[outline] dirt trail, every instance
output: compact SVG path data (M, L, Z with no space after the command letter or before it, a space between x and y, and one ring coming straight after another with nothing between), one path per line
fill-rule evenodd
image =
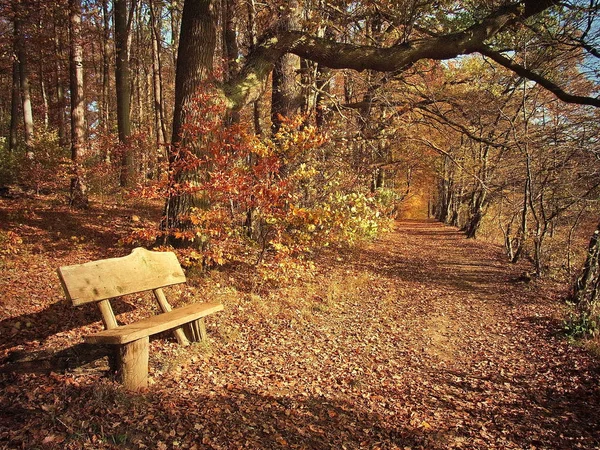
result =
M376 279L397 293L392 305L381 310L382 315L399 314L397 327L404 329L394 337L408 350L410 358L404 358L403 371L415 377L406 381L412 394L404 407L423 419L420 437L427 448L459 447L474 448L598 448L600 434L598 419L598 366L578 349L568 344L560 334L561 304L556 286L518 282L519 268L508 265L500 249L485 243L465 239L457 230L434 222L404 221L391 233L359 254L361 269L375 274Z
M0 400L10 413L0 414L0 449L56 441L57 448L80 448L92 441L92 448L111 448L117 441L121 448L236 448L505 449L552 449L599 448L600 374L598 362L560 335L561 301L554 285L516 282L520 269L507 264L499 248L465 238L456 229L425 221L400 221L392 232L374 242L346 252L321 257L316 263L316 276L278 288L252 285L236 271L213 273L204 286L221 286L210 293L225 303L225 312L209 322L210 348L183 350L164 340L152 341L150 372L155 383L150 393L132 399L94 371L46 375L22 373L4 375ZM48 334L44 343L71 342L87 331L80 323L69 326L63 320L63 333ZM47 266L60 265L58 260L43 263Z
M520 270L507 264L500 248L467 239L458 230L433 222L399 221L395 230L378 241L331 260L321 262L324 271L314 284L326 290L324 304L313 306L310 319L298 322L289 319L289 310L264 312L264 323L231 345L216 351L233 359L249 353L253 356L228 367L227 383L235 392L260 392L258 403L271 410L274 400L294 410L293 421L282 417L287 409L274 413L276 428L287 444L311 448L549 448L595 448L600 442L600 428L596 419L600 398L597 364L559 335L561 304L551 286L516 283ZM233 323L241 321L248 313L232 308ZM257 407L243 403L242 410L254 417Z

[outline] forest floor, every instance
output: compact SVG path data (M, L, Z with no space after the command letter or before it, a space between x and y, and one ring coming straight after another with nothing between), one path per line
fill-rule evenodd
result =
M90 305L74 308L65 300L55 270L59 266L130 253L116 242L138 224L156 219L160 208L139 208L95 203L88 212L71 211L60 199L21 198L0 200L0 344L0 448L66 448L233 449L237 448L372 449L555 449L600 448L600 365L597 359L561 335L565 296L559 285L548 282L519 283L518 277L523 268L507 264L500 248L464 238L456 229L428 221L399 221L391 232L370 243L318 256L313 269L281 280L266 279L254 266L239 263L203 274L189 272L189 288L169 291L175 305L190 299L221 299L226 310L207 319L210 342L182 349L166 336L151 340L149 391L139 394L128 394L105 374L106 356L81 344L82 335L101 328L98 312ZM126 319L141 313L125 298L116 310ZM151 300L140 300L142 313L150 314Z

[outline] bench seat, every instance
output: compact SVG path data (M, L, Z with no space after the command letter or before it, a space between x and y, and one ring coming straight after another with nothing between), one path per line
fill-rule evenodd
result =
M95 334L84 336L84 341L88 343L97 344L117 344L121 345L149 336L173 329L219 311L223 311L223 305L219 302L208 302L204 303L192 304L182 307L126 325L111 329L104 330Z

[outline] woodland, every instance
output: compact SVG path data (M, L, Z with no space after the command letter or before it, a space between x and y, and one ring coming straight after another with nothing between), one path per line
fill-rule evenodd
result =
M596 0L358 0L0 0L0 374L0 448L17 448L598 448L600 444L598 377L600 373L600 174L600 3ZM108 348L81 345L81 337L103 327L96 310L72 307L65 299L56 274L57 267L125 255L137 246L176 252L188 278L188 288L172 288L176 303L220 299L226 310L208 320L209 341L182 348L167 335L152 340L151 386L145 393L126 393L107 372ZM124 296L115 312L125 324L154 308L148 298L139 310Z

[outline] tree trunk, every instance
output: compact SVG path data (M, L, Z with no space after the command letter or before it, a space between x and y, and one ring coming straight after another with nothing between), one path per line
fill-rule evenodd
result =
M213 73L213 62L216 43L216 30L217 18L214 0L187 0L184 4L180 34L175 85L175 105L173 119L172 144L169 156L170 167L174 168L175 163L185 163L179 149L186 144L182 134L189 116L188 110L193 104L194 98L202 84ZM187 228L189 226L184 219L192 207L200 203L193 193L174 192L167 199L165 209L165 218L161 228L166 230ZM199 175L187 170L181 170L173 175L175 183L184 183L192 180ZM200 41L204 45L197 45Z
M160 34L161 27L162 5L155 6L153 1L149 0L152 32L152 56L153 64L152 69L154 101L154 111L156 134L157 143L161 154L164 152L167 144L164 111L164 105L162 81L161 45Z
M599 223L590 240L588 247L588 251L585 263L581 274L576 281L574 287L573 298L575 302L581 305L584 309L589 311L597 305L600 294L600 223Z
M114 0L113 6L114 14L115 43L116 55L115 77L116 81L117 119L119 141L122 145L123 151L121 158L121 164L120 185L123 187L129 187L133 185L134 171L134 163L132 153L128 147L129 140L131 135L131 119L130 114L131 104L131 78L129 60L129 48L128 44L129 36L129 25L128 0Z
M248 13L247 24L248 39L252 48L257 44L256 17L256 7L255 0L247 0ZM253 122L255 135L262 136L264 132L262 121L261 107L260 98L252 102L253 108Z
M14 26L15 50L18 59L23 117L24 129L24 136L25 144L29 157L33 157L33 152L34 126L32 109L30 81L26 44L25 33L23 26L24 14L26 14L26 6L17 0L13 4L15 8Z
M222 0L223 46L226 64L225 71L227 80L231 80L238 73L239 69L237 60L239 55L239 49L237 43L237 32L235 22L235 12L237 5L237 0ZM240 119L240 115L238 111L230 111L227 119L229 123L237 123Z
M8 147L10 153L16 149L18 142L18 127L20 112L19 104L20 102L20 84L19 65L16 57L13 61L12 70L12 83L11 106L11 114Z
M71 111L71 135L73 174L71 179L70 196L70 204L78 208L84 208L88 206L87 192L82 164L85 153L85 111L83 65L83 49L81 41L81 0L69 0L70 16L70 38L71 42L70 69Z
M487 195L486 194L485 187L482 186L478 191L473 194L475 198L470 212L470 216L465 228L466 237L471 239L475 239L483 218L484 216L484 211L486 207L487 199L486 201Z
M300 87L299 73L300 69L300 57L290 53L286 53L278 59L273 70L272 83L272 107L271 114L273 133L277 132L282 124L281 119L292 117L300 112L303 104L302 91ZM285 32L299 30L300 28L300 13L301 11L298 0L291 0L288 3L280 23L280 30Z
M44 58L42 54L40 54L39 67L40 95L41 94L43 105L43 119L44 129L47 130L49 126L49 105L45 77Z
M223 45L226 61L226 65L227 79L231 79L235 75L236 75L239 69L237 60L239 55L239 49L237 43L237 33L235 21L235 13L237 6L237 0L223 0L222 10L223 32Z
M171 47L173 50L172 55L173 63L173 67L177 67L177 51L174 49L178 49L179 45L179 39L181 23L181 17L179 9L180 0L171 0L169 10L170 8L171 36Z
M111 52L110 27L110 17L108 5L108 0L102 0L103 24L103 36L102 85L101 118L102 128L106 134L110 128L110 56ZM110 153L105 154L105 160L110 161Z
M319 63L317 70L317 75L316 86L317 90L316 105L316 124L317 128L322 129L324 128L330 118L331 114L328 110L327 102L330 91L331 71L326 67Z
M66 116L66 103L65 90L63 85L63 81L61 76L63 72L63 65L61 55L63 45L61 41L61 37L59 27L59 22L62 22L63 16L58 10L55 17L54 32L54 49L57 56L55 60L55 80L54 78L56 97L56 105L55 118L58 130L59 145L63 148L67 148L68 142Z
M517 237L514 239L515 243L514 247L515 247L513 256L511 260L512 263L517 263L520 259L524 250L525 244L528 237L528 225L529 205L529 201L531 194L531 175L529 169L529 157L527 154L527 158L526 165L527 163L526 177L524 185L523 200L523 204L520 216L521 216L521 220L519 229L517 233Z

